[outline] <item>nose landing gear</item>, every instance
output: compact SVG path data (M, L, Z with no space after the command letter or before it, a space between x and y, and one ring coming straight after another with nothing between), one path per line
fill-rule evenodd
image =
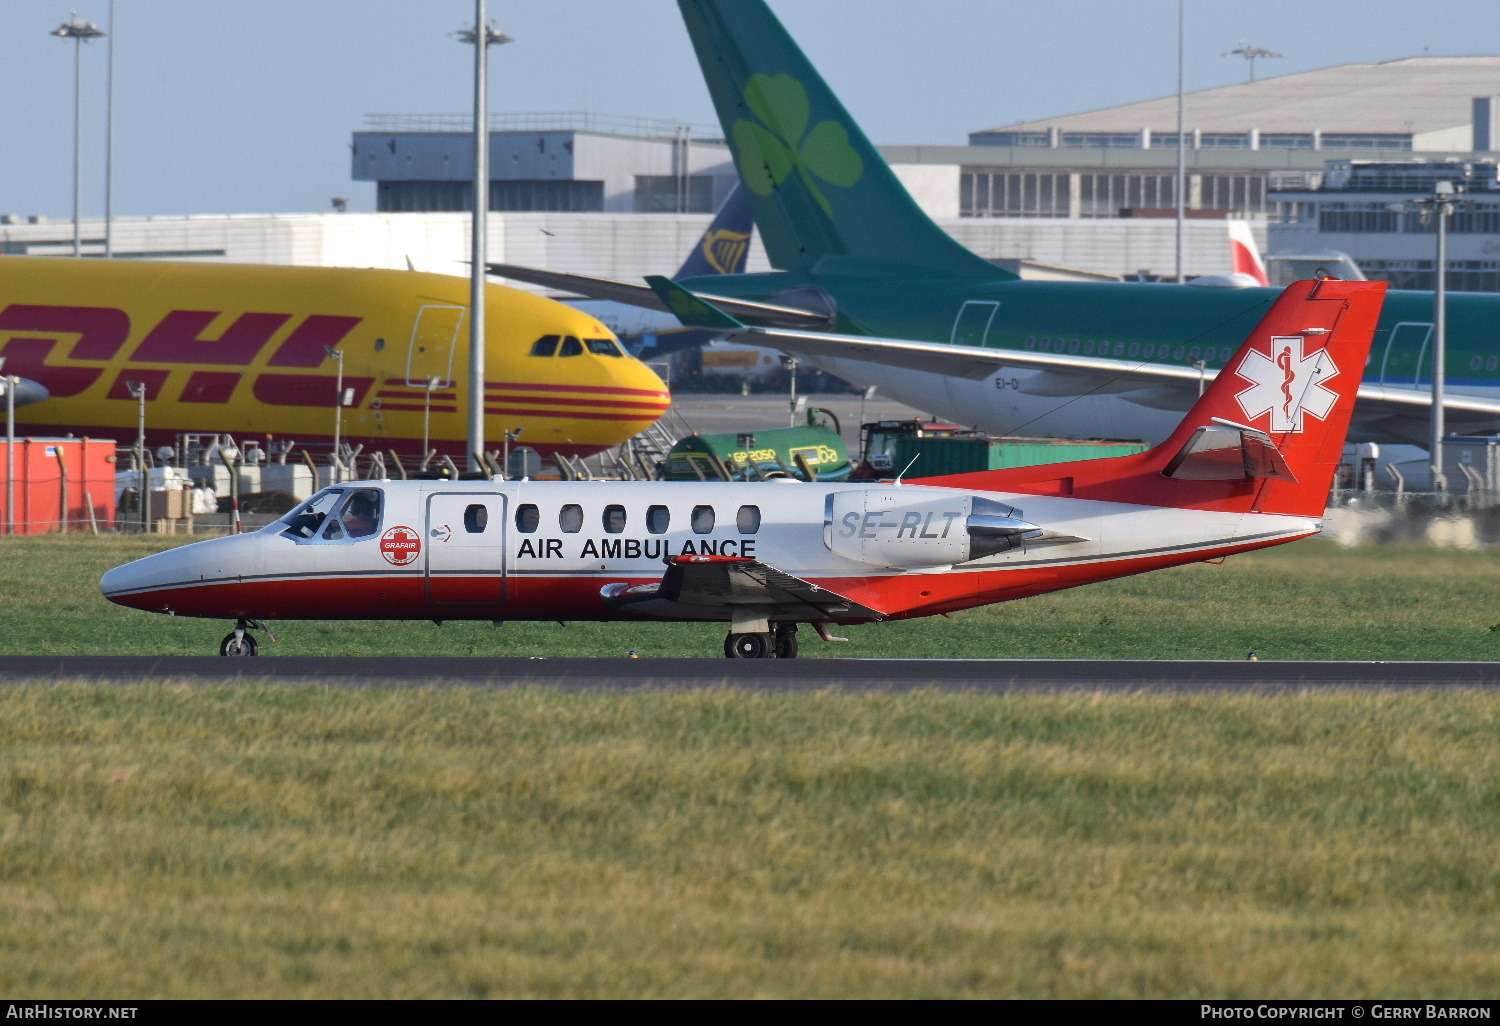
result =
M219 651L220 655L226 657L255 657L258 653L258 645L254 636L248 633L252 629L266 630L268 635L274 643L274 638L264 624L258 621L241 618L237 621L234 630L222 640Z
M774 658L795 659L798 653L797 634L798 625L794 623L775 623L769 632L731 633L725 641L725 657L747 659Z

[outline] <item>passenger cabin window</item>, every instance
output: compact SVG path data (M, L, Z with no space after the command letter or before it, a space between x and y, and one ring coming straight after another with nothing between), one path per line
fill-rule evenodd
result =
M464 523L466 532L470 534L482 534L486 530L489 518L488 507L483 504L472 504L466 507L464 515Z
M558 355L562 357L572 357L580 355L585 351L581 342L577 337L572 336L568 336L563 339L560 351Z
M515 519L516 527L519 533L526 534L535 533L539 526L540 517L538 507L534 504L523 504L517 508Z
M613 504L605 508L602 519L603 527L606 533L613 534L624 533L627 521L627 515L624 506Z
M547 335L536 341L531 349L531 357L554 357L561 339L556 335Z
M654 505L648 508L646 519L647 528L649 533L658 535L666 533L670 527L670 512L666 506Z
M709 534L714 530L716 521L715 512L712 506L704 505L694 506L690 520L693 533L702 535Z
M606 338L592 338L584 340L588 349L592 354L614 357L623 357L623 353L614 339Z
M761 524L761 512L757 506L745 505L739 508L736 519L736 525L740 535L753 535L757 533Z
M584 522L584 516L581 506L574 504L569 504L562 507L559 513L559 527L562 532L571 534L580 532Z
M382 494L378 489L357 489L347 492L327 519L321 535L324 540L335 541L355 541L371 537L378 532Z

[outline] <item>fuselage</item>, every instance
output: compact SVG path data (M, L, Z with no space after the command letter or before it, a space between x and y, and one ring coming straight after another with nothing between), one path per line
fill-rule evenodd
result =
M468 373L468 282L446 275L366 269L250 266L178 262L5 258L0 261L0 352L6 371L41 383L52 397L17 412L18 428L30 434L75 434L135 441L138 411L131 384L145 385L148 443L173 444L180 433L228 433L240 438L326 443L335 435L335 407L341 384L348 400L338 424L343 441L414 455L425 440L438 451L461 457L465 450ZM504 432L522 429L521 443L544 453L588 454L613 446L655 422L670 403L666 387L653 371L621 351L613 335L594 318L553 301L491 283L486 291L485 370L486 436L496 448ZM342 354L342 380L331 350Z
M968 279L893 275L889 268L875 267L865 274L772 273L688 280L684 286L704 293L767 301L790 289L814 286L827 292L837 306L836 332L1034 352L1106 357L1188 367L1201 360L1211 379L1282 291L1274 288L1222 288L1151 284ZM1037 384L1046 372L1009 369L976 381L853 360L822 358L810 361L854 384L878 386L883 393L922 410L998 434L1026 433L1081 437L1128 437L1157 442L1174 428L1185 408L1180 397L1164 397L1148 388L1124 393L1058 395ZM1424 391L1431 386L1433 298L1428 292L1389 291L1363 379L1369 383ZM1447 386L1450 393L1500 399L1500 295L1450 292L1447 305ZM1357 408L1350 441L1421 442L1426 439L1425 414L1405 419L1360 420Z
M609 597L660 581L668 559L687 557L752 559L858 602L875 614L834 617L782 608L773 619L851 622L940 614L1307 537L1319 529L1318 520L1293 516L1172 508L1041 495L994 493L908 483L850 484L364 481L326 489L302 509L256 533L200 542L128 564L106 574L101 588L112 601L139 609L198 617L256 619L616 620L650 618ZM1045 529L1049 538L954 566L954 533L977 498L1007 505ZM356 492L366 492L378 515L354 528L338 519ZM731 614L722 606L665 617L725 621Z

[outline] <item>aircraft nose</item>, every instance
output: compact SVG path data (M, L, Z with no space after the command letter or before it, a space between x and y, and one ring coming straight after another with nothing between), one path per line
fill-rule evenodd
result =
M50 391L39 382L24 378L17 378L15 385L15 392L14 405L19 407L44 401L50 398ZM5 385L0 382L0 397L4 396Z
M197 600L186 597L200 586L236 582L243 573L254 571L259 551L258 535L240 535L194 543L139 559L106 572L100 580L101 593L110 601L128 607L157 612L181 611L185 601L191 607Z

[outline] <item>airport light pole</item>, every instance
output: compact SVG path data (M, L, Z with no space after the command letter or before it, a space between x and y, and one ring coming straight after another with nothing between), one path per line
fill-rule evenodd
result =
M105 196L105 213L104 236L105 258L113 258L112 230L113 214L113 155L114 73L115 19L115 0L110 0L109 5L107 43L106 111Z
M80 209L81 204L81 46L90 39L102 37L106 34L92 23L80 20L75 10L71 20L52 31L52 35L73 40L75 44L74 104L73 217L73 256L81 257Z
M475 0L475 27L456 34L460 41L475 46L473 131L474 155L473 204L471 250L470 375L467 432L467 465L470 470L479 470L478 455L485 450L484 409L485 381L485 310L487 214L489 204L488 117L488 47L514 41L509 37L487 25L486 0Z
M424 401L424 413L422 454L425 459L429 450L430 426L430 404L432 392L438 387L442 379L435 377L425 380Z
M1256 82L1255 61L1261 58L1281 58L1285 55L1281 53L1250 45L1242 40L1236 48L1226 52L1220 56L1225 57L1238 56L1247 60L1249 67L1249 82Z
M138 505L141 531L144 535L148 530L149 474L145 460L146 434L146 407L147 389L145 384L141 382L126 381L126 385L129 393L138 402L138 436L136 446L136 457L138 477Z
M6 439L7 453L6 460L5 531L7 536L14 534L14 454L15 436L14 413L14 398L20 379L14 376L0 378L0 387L3 387L6 399ZM0 356L0 367L3 367L4 358Z
M338 479L342 482L341 426L344 397L343 377L344 365L344 354L341 349L325 345L325 350L328 356L336 361L335 417L332 464L338 471Z
M1179 0L1178 5L1177 127L1176 137L1175 224L1175 278L1178 283L1184 283L1184 228L1186 204L1185 108L1185 0Z
M1435 232L1436 236L1433 338L1432 404L1430 426L1430 461L1434 491L1447 491L1447 480L1442 468L1442 440L1446 433L1445 424L1446 318L1447 232L1447 221L1462 200L1452 181L1437 181L1432 195L1411 202L1425 217L1436 217Z

